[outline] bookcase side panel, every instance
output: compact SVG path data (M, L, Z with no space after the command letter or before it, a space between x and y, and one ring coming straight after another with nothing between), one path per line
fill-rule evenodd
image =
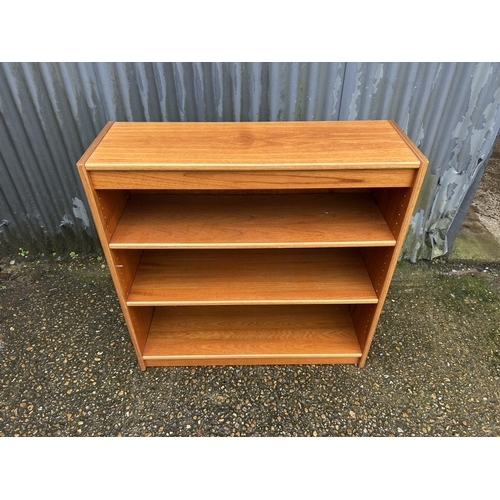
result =
M375 331L398 259L426 170L427 166L427 161L414 173L414 179L411 188L387 188L374 191L374 195L380 210L396 240L396 247L388 248L376 247L360 249L367 270L379 299L379 303L371 308L359 306L353 310L353 321L363 353L359 366L364 366Z
M147 337L148 330L146 326L151 320L153 313L153 307L148 307L139 313L130 311L126 303L126 299L129 292L142 254L141 250L110 250L108 243L126 203L128 195L123 192L97 192L93 187L84 165L79 164L78 168L102 247L124 316L137 356L140 367L143 371L146 367L142 358L142 353Z

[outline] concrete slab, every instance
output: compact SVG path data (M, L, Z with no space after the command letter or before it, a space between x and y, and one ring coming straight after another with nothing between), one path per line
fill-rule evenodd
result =
M476 260L488 262L500 262L500 141L498 141L477 190L470 208L455 241L454 245L447 258L451 261L458 260Z

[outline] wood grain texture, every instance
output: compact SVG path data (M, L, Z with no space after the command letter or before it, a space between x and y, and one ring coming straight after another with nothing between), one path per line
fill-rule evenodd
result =
M397 240L406 233L408 224L405 225L405 216L408 211L412 189L410 188L384 188L375 191L374 195L380 210L384 217L392 233ZM409 223L409 218L407 222Z
M370 246L395 246L395 241L371 194L354 194L286 195L282 194L254 195L132 195L110 242L110 248L284 248Z
M368 340L371 334L372 326L378 324L374 319L379 317L381 309L378 308L379 304L355 304L349 306L353 323L362 352L367 352L367 346Z
M332 249L189 250L145 250L127 300L128 306L149 305L196 305L299 304L376 303L378 299L357 249Z
M393 169L389 170L382 168L351 170L344 169L332 170L310 170L276 171L269 170L246 172L218 171L144 171L138 170L90 171L89 174L96 189L181 189L185 191L205 189L223 189L236 190L259 189L304 189L327 188L362 188L393 187L410 187L413 183L415 169Z
M130 249L126 250L120 249L114 250L110 249L111 257L108 261L109 267L115 271L119 279L118 283L116 285L118 290L123 297L127 297L131 289L138 267L142 254L142 250L138 249Z
M398 259L416 199L414 194L418 192L418 186L413 188L402 188L392 189L388 188L377 190L374 195L383 214L397 242L395 247L373 247L361 249L361 254L366 268L379 299L379 304L373 307L357 306L352 314L353 320L364 355L360 363L364 363L374 334Z
M405 141L405 142L415 153L419 158L421 162L411 189L383 189L375 194L382 212L396 237L396 247L361 249L364 261L378 294L379 302L374 308L359 307L353 314L353 320L356 330L360 329L367 331L358 336L363 352L358 367L364 367L376 328L397 262L409 225L422 184L428 167L428 160L418 149L395 123L391 123Z
M156 366L310 363L355 363L364 365L428 163L427 159L394 121L224 123L108 123L77 164L141 368ZM372 193L313 194L313 190L355 190L372 189L379 208L366 204ZM324 246L354 246L350 248L317 248Z
M129 192L125 190L101 190L96 192L96 197L97 207L101 223L106 236L108 242L114 232L129 198Z
M89 146L78 161L77 163L77 167L85 167L86 162L95 150L105 136L108 132L115 122L113 121L108 121L101 131Z
M258 357L260 356L247 357L231 356L231 357L191 358L175 358L163 357L140 359L145 367L166 366L201 366L256 365L285 365L292 364L296 365L315 364L358 364L360 359L359 356L348 356L344 357L330 356L298 356Z
M388 120L372 121L267 122L235 122L163 123L143 122L139 123L115 122L84 164L90 170L166 169L170 170L183 169L198 170L224 168L232 170L294 169L376 168L383 164L385 168L418 168L420 160Z
M419 160L419 168L424 168L424 174L428 166L429 160L425 156L411 140L394 120L388 120L388 121L394 129L399 135L408 147Z
M136 350L136 354L142 361L142 354L148 335L155 307L127 307L127 314L130 319L130 324L132 324L132 338L135 338L134 346Z
M266 362L285 359L289 362L299 362L302 357L317 363L331 358L360 357L361 352L347 306L222 306L218 307L156 307L147 343L144 350L143 357L146 362L158 359L175 361L183 363L187 360L198 360L208 364L215 362L239 364L245 360Z
M100 200L98 194L92 185L91 180L84 166L80 164L78 169L100 240L109 268L110 272L137 357L141 369L145 370L146 366L142 358L142 353L146 340L153 311L153 308L144 308L139 312L133 313L126 303L126 298L141 256L141 250L110 250L108 242L110 227L108 222L111 221L111 227L117 222L116 211L113 205L113 200L118 200L122 210L125 204L126 194L118 192L107 197L103 192L104 199Z

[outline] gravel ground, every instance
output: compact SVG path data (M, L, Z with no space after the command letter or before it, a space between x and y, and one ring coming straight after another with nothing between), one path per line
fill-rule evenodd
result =
M398 265L365 369L341 365L189 367L139 369L107 268L100 258L78 258L61 261L16 256L14 266L8 258L1 260L0 291L0 436L500 436L500 265L436 262Z

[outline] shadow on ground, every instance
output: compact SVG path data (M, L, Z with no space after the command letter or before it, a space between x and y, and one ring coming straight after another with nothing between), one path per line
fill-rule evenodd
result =
M4 280L0 280L0 436L403 436L500 436L500 264L437 261L398 265L365 369L339 365L196 367L139 369L108 271L101 259L89 258L60 262L50 259L32 261L18 256L13 266L7 258L0 261Z

